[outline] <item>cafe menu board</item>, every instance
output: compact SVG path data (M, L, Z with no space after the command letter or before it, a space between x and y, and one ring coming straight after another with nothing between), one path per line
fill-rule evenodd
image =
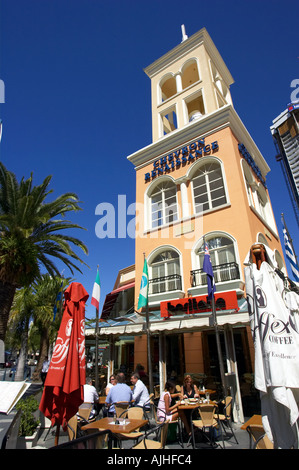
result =
M26 383L25 381L19 382L6 382L2 381L4 382L0 382L0 413L4 413L8 414L13 408L29 387L31 383Z

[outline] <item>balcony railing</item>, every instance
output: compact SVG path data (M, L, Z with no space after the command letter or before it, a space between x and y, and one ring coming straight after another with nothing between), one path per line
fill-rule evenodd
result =
M176 290L180 290L182 289L182 285L181 276L177 274L173 274L173 275L166 276L158 278L150 279L149 282L149 294L157 294Z
M232 262L231 263L227 263L219 265L213 266L213 270L215 282L215 284L222 282L240 279L240 275L238 263ZM207 284L207 276L203 269L199 269L191 271L191 283L192 287L200 286Z

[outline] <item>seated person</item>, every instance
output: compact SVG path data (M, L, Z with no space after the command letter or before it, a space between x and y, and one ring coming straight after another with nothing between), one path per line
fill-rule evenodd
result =
M131 382L134 387L132 391L133 398L134 402L134 406L144 407L150 409L149 396L148 390L146 386L140 379L139 374L135 372L131 376Z
M105 389L105 393L107 397L110 388L116 384L116 377L115 375L111 375L109 381L109 382L106 387Z
M168 380L165 385L165 391L161 395L158 404L157 416L158 420L162 422L166 420L167 421L175 421L178 417L178 413L177 404L171 406L171 394L176 392L176 387L174 383Z
M192 379L190 375L186 375L184 378L183 384L181 388L181 392L183 396L184 399L193 398L197 398L200 396L199 391L196 385L194 384Z
M165 385L165 391L161 395L158 405L157 416L158 421L169 421L169 422L177 420L179 415L184 424L185 428L190 436L191 430L190 425L183 410L178 411L178 406L180 402L176 403L175 405L171 406L171 395L176 394L176 387L174 383L168 380Z
M84 402L89 403L93 403L93 409L92 409L90 414L89 419L93 417L97 414L98 410L97 406L99 400L99 396L96 389L92 384L92 380L89 376L86 379L86 385L85 383L83 387L84 395Z
M132 402L132 393L131 389L125 382L125 376L122 372L116 375L116 385L110 388L105 403L109 407L108 412L108 416L114 416L115 410L114 403L121 402Z

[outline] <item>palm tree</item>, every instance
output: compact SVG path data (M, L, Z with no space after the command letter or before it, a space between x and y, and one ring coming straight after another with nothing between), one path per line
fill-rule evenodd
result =
M11 329L15 338L18 339L19 345L19 353L16 371L15 380L20 381L24 379L24 370L28 352L28 343L29 323L34 313L35 297L31 287L25 287L25 288L18 290L14 298L9 321Z
M81 272L76 263L85 264L73 250L71 244L82 250L86 255L88 251L84 243L75 237L66 235L63 230L83 228L63 218L66 213L80 210L78 196L72 192L63 194L51 202L46 202L46 198L53 192L48 188L52 176L47 176L41 185L33 186L33 174L26 181L23 177L19 184L14 174L6 169L0 161L0 339L4 340L10 311L16 289L29 285L40 276L41 266L52 276L60 276L57 266L51 258L62 261L70 270L73 275L74 270Z
M40 337L39 356L38 362L35 369L32 378L34 382L39 380L43 362L46 356L48 355L50 343L54 343L61 322L62 312L58 312L54 321L53 309L58 293L60 290L64 291L66 287L71 283L71 278L63 279L56 277L52 278L49 274L45 274L35 283L34 288L35 297L36 301L34 311L34 324L38 329Z

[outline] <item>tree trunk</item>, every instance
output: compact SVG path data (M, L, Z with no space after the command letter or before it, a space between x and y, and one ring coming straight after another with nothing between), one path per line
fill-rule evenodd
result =
M5 338L10 311L14 297L16 288L13 284L5 283L0 281L0 340L3 340L5 343Z
M21 348L19 354L16 371L15 377L15 381L22 381L24 380L24 376L25 366L27 358L28 352L28 325L26 325L22 333L21 344Z
M48 355L49 345L49 340L48 329L44 327L41 333L40 346L40 350L39 359L32 376L32 381L35 382L40 382L40 375L42 368L42 366L46 356Z

